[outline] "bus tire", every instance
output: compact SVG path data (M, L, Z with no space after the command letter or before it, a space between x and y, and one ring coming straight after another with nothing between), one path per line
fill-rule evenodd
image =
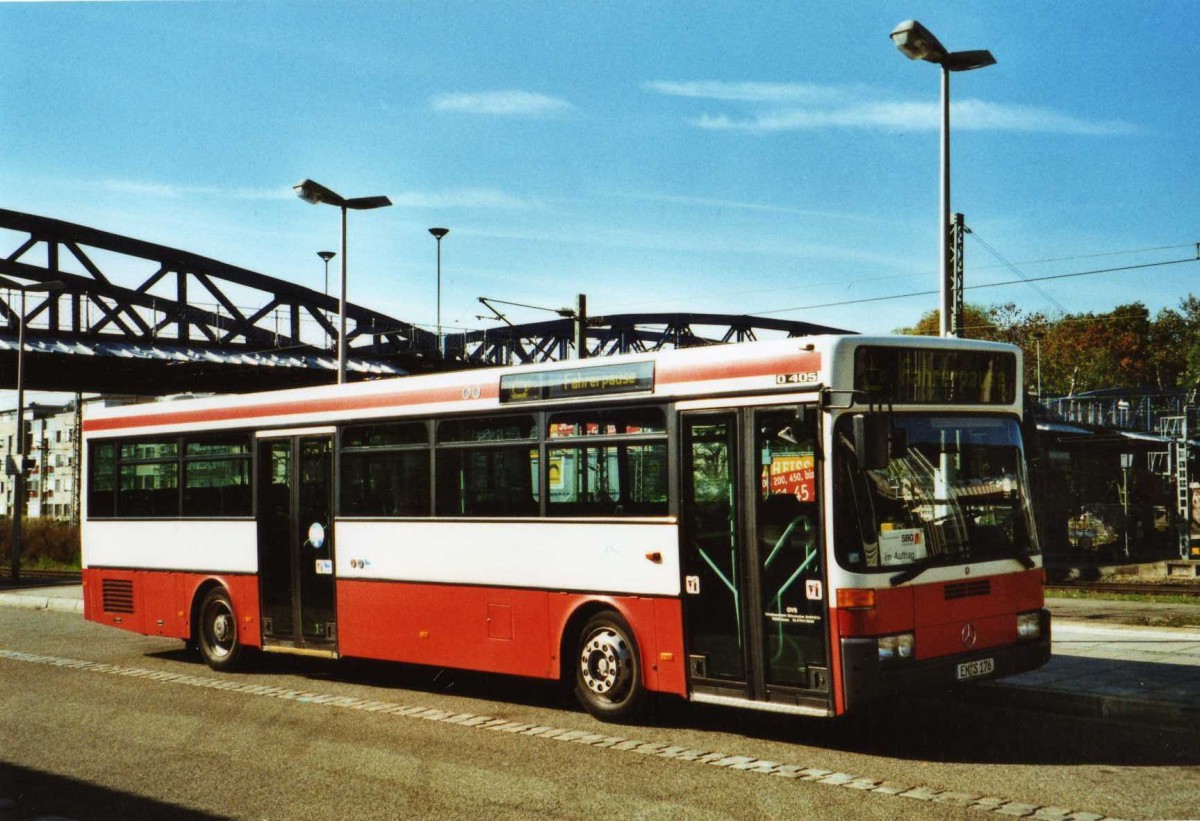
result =
M218 671L232 671L240 665L245 654L245 649L239 640L236 615L230 596L223 587L213 587L204 597L198 610L195 641L201 656L209 667Z
M580 632L575 659L575 691L577 699L590 714L603 721L626 722L634 720L642 715L646 707L647 695L643 682L640 655L632 630L619 614L609 609L595 614L586 623Z

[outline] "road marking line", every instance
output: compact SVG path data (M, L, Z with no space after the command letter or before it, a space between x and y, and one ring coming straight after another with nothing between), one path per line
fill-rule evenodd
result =
M718 752L708 752L665 744L517 722L506 719L455 713L431 708L313 693L261 685L238 685L235 681L169 673L144 669L55 657L0 648L0 659L92 672L140 678L151 681L222 690L226 692L276 698L298 703L342 708L408 718L417 718L472 728L586 744L594 747L712 765L728 770L777 776L881 795L935 802L1010 815L1030 816L1043 809L1065 812L1060 808L1000 798L979 798L969 794L926 786L907 787L863 776ZM1092 813L1066 811L1066 817L1105 817Z

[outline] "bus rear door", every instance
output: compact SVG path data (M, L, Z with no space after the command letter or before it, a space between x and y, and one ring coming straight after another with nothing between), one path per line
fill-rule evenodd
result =
M258 443L257 473L259 580L262 611L264 649L327 656L337 655L333 527L333 432L307 431L301 433L260 436Z

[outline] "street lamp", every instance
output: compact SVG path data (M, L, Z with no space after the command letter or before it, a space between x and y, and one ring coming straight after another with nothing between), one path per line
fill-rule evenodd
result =
M995 57L987 50L948 52L932 33L915 20L908 20L899 24L890 35L897 48L907 57L938 64L942 67L941 98L941 174L939 216L940 336L950 336L953 293L950 264L950 135L949 81L950 73L980 68L995 64Z
M11 572L13 583L19 581L22 526L22 521L25 504L24 401L24 371L23 364L25 341L26 293L33 292L57 293L63 289L63 283L59 281L37 282L23 285L5 277L0 277L0 286L21 292L21 303L18 318L17 386L16 456L9 454L5 472L13 477L14 501L12 521Z
M328 296L328 286L329 264L330 260L336 256L336 252L327 250L322 251L318 251L317 254L324 262L324 294ZM326 347L328 344L328 331L323 334Z
M393 205L387 196L377 196L354 198L344 198L331 190L307 178L293 187L300 199L313 204L327 204L341 208L341 283L339 308L338 359L337 384L344 384L346 375L346 317L347 275L347 213L349 209L358 210L374 209Z
M439 355L444 356L441 317L441 241L449 232L449 228L439 227L428 228L430 234L437 240L437 311L436 316L438 347Z
M318 251L317 254L324 262L324 271L325 275L324 282L324 293L328 296L328 278L329 262L336 256L336 252L326 250L324 251Z

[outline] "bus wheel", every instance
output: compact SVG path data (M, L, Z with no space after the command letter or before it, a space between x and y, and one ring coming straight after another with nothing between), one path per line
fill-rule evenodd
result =
M206 594L200 606L198 617L196 642L203 659L210 668L220 671L230 671L237 667L243 655L243 648L238 639L236 615L228 594L223 588L215 587Z
M590 618L581 632L577 655L575 693L584 708L596 718L606 721L629 721L639 717L645 708L646 692L641 679L641 667L638 649L631 630L619 614L612 611L603 611Z

